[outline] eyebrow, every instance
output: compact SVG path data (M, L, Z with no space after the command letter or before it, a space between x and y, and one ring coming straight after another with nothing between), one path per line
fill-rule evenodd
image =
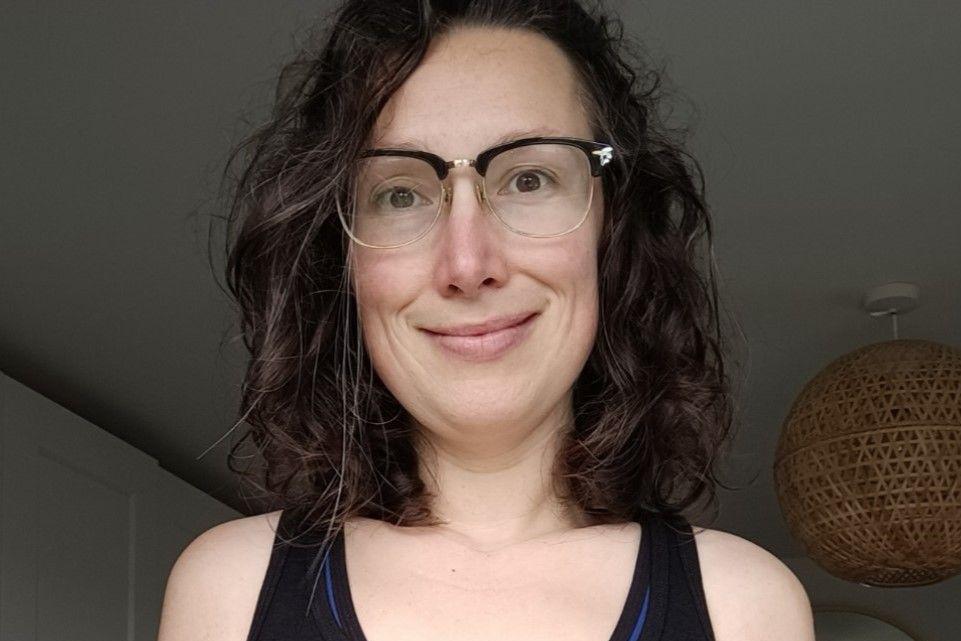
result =
M504 133L490 144L487 148L491 148L518 139L532 137L541 137L562 136L562 133L550 127L536 127L527 129L515 129ZM422 140L415 138L404 138L395 142L379 144L377 148L389 148L410 150L415 151L426 150L429 146Z

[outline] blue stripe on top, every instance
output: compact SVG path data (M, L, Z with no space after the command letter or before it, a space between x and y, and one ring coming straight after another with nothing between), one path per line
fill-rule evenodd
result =
M646 590L644 599L640 613L628 641L637 641L643 628L649 604L650 590L650 586L648 586Z
M342 630L343 628L335 602L333 592L332 581L330 567L330 554L328 554L324 561L324 569L325 581L328 603L338 625Z

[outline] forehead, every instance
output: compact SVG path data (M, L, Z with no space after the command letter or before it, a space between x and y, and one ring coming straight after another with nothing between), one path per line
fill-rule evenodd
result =
M446 157L468 157L505 140L532 135L555 135L591 138L590 125L578 99L575 71L565 54L546 37L527 30L470 27L459 29L433 42L421 64L390 99L378 119L372 134L373 147L413 147L430 151Z

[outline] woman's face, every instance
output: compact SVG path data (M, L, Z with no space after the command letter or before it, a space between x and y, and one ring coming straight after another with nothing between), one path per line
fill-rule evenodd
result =
M430 436L453 443L468 441L476 444L521 439L569 417L571 389L593 345L597 323L596 253L603 212L600 178L594 176L594 196L587 220L573 232L553 238L524 237L505 228L478 201L472 185L478 175L471 167L454 167L449 175L454 191L448 215L442 216L427 235L403 248L379 249L352 244L353 282L366 349L380 378ZM373 147L390 147L402 140L416 140L421 148L447 159L472 158L509 132L521 132L511 138L545 135L593 139L587 117L576 99L574 74L564 54L549 40L532 32L472 28L461 30L435 42L424 61L384 108L373 133ZM449 349L426 329L483 323L493 318L536 313L521 329L519 342L496 354L466 355ZM488 344L511 337L490 335Z

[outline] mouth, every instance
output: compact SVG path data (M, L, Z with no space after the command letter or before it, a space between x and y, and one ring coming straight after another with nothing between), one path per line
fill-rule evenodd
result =
M431 333L452 336L478 336L482 335L521 324L539 312L523 312L521 313L493 318L479 323L454 326L427 328L422 328Z
M445 333L427 329L423 330L435 344L446 353L468 361L479 362L495 360L523 342L530 332L532 326L539 313L535 312L499 319L478 325L444 329Z

